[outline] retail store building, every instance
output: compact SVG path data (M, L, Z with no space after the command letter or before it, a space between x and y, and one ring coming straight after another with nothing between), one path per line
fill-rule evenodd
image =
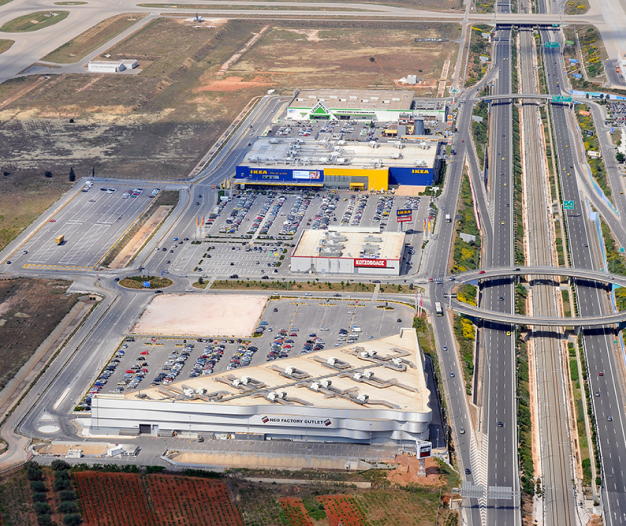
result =
M327 230L305 230L300 236L293 250L291 260L291 271L301 273L324 274L348 274L386 276L400 276L405 240L405 234L401 232L375 232L379 228L349 227L331 227Z
M248 368L189 379L124 395L98 394L93 397L89 431L92 435L108 436L133 435L169 436L176 434L214 438L391 444L414 444L418 440L428 440L432 413L429 404L431 394L426 385L423 356L415 330L408 327L395 336L313 353Z
M235 183L246 186L251 185L326 187L344 189L361 189L371 191L386 191L390 185L430 186L435 183L439 167L438 162L439 138L427 136L419 137L415 136L409 141L379 142L351 142L327 139L320 141L308 138L273 138L261 137L254 143L240 165L236 169Z

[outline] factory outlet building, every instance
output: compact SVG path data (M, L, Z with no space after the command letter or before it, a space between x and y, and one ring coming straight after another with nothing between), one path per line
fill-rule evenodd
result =
M235 183L246 186L302 186L347 189L361 189L369 191L386 191L390 185L429 186L434 185L439 168L438 159L439 139L431 136L415 137L410 141L376 142L362 142L325 139L320 141L308 138L274 138L262 137L256 140L240 165L236 168Z
M379 227L331 227L327 230L306 230L302 232L292 252L290 272L320 274L346 274L386 276L399 276L404 248L405 234L401 232L379 232Z
M92 415L87 426L90 434L104 436L135 435L170 436L175 433L193 437L199 435L209 438L237 438L249 440L280 440L411 445L428 438L432 414L429 404L431 394L426 385L423 355L414 329L402 329L398 335L282 360L239 370L198 377L123 395L96 394L92 402Z

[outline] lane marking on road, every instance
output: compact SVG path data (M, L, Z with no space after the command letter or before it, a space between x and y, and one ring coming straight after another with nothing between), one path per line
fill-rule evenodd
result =
M56 410L68 395L71 389L71 387L67 387L61 395L57 400L53 406L53 409Z

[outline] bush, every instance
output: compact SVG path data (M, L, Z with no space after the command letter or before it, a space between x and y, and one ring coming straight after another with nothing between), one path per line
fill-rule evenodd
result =
M31 489L31 490L35 492L47 492L47 488L45 484L41 481L34 481L30 483Z
M39 515L37 518L37 522L39 526L52 526L52 522L51 517L48 513L43 515Z
M163 466L147 466L146 469L146 474L161 473L165 470L165 467Z
M81 524L82 523L82 519L81 515L76 513L77 514L70 514L65 516L63 520L63 523L67 526L77 526Z
M47 502L48 498L46 493L34 493L33 492L32 497L33 502Z
M53 471L66 470L68 470L72 467L66 461L58 459L54 459L56 460L52 461L50 466Z
M65 501L67 502L62 502L59 506L58 510L60 513L67 514L78 513L78 509L75 502L71 501Z
M70 478L69 471L65 470L59 470L54 472L55 479L58 480L62 479L67 480L71 479Z
M69 479L60 478L55 480L54 487L54 491L58 491L70 489L71 485Z
M34 509L37 515L43 515L50 514L52 510L49 504L47 503L39 502L35 502L34 505Z
M72 501L76 500L77 497L75 492L71 490L65 490L60 492L59 496L61 501Z

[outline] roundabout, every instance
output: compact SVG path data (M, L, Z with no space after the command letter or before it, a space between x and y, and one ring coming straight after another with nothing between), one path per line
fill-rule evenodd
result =
M600 284L626 287L626 277L597 271L555 267L537 267L496 268L472 271L447 277L444 281L442 295L448 300L449 296L457 286L480 280L510 279L515 276L564 276L581 281L590 281ZM587 327L609 325L622 323L626 321L626 312L588 317L531 317L522 315L499 312L470 305L459 301L455 298L451 298L449 303L452 309L465 315L494 322L512 325Z

